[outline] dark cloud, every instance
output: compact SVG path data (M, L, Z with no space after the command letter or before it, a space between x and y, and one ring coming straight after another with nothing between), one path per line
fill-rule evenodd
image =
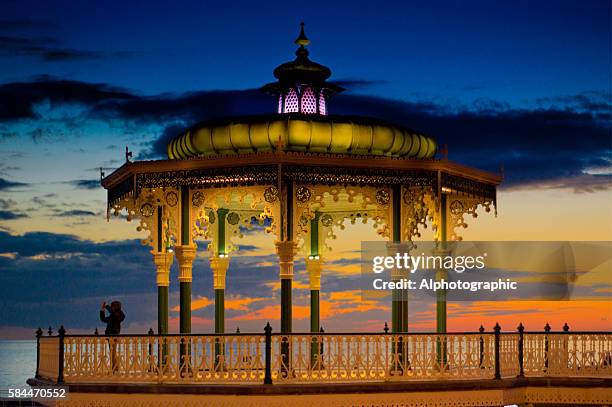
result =
M57 25L47 20L25 19L12 19L10 20L4 19L0 21L0 31L17 31L21 30L42 29L57 28Z
M604 189L607 182L590 174L592 170L609 168L612 161L611 119L612 111L611 95L607 92L585 92L581 94L538 100L533 108L515 108L504 102L483 98L468 106L448 106L429 101L402 101L357 94L348 92L336 96L330 102L330 111L335 114L370 116L422 131L435 137L441 145L448 145L450 159L497 173L503 165L505 177L504 187L535 187L541 185L564 185L561 181L580 176L584 191ZM140 159L165 158L167 141L188 126L202 120L232 116L253 115L275 112L275 99L255 89L227 91L209 91L143 96L104 84L95 84L44 77L32 82L0 85L0 121L35 117L35 105L45 100L55 103L76 103L87 107L87 117L105 120L119 120L136 123L158 124L163 128L138 155ZM347 80L339 82L348 86L353 82L368 85L376 82Z
M0 57L28 56L37 58L42 62L55 62L68 61L93 60L105 58L107 54L93 51L65 48L56 46L57 42L54 38L47 37L35 38L31 38L7 36L0 36Z
M167 155L167 145L171 139L177 135L187 127L183 124L179 124L175 123L167 126L162 132L160 136L156 138L152 143L139 154L138 159L151 159L162 158Z
M353 79L340 79L332 81L334 84L343 88L350 89L360 88L367 87L375 85L379 85L388 83L388 81L382 80L375 80Z
M29 184L19 182L11 181L8 180L3 178L0 178L0 191L15 188L27 186Z
M55 214L54 216L59 217L82 217L97 216L98 214L92 211L82 210L68 210L66 211L62 211Z
M14 220L28 217L28 215L20 212L16 212L5 210L0 210L0 220Z
M155 268L150 251L150 247L142 245L139 239L116 241L100 243L82 239L72 235L41 232L32 232L21 235L14 235L0 230L0 270L0 305L2 309L2 325L35 327L64 324L68 330L79 328L93 329L100 322L97 318L100 302L115 299L121 300L127 313L126 325L156 320L156 297ZM270 288L265 284L278 281L278 266L255 266L259 261L276 262L276 254L267 256L238 256L232 260L232 276L228 280L227 294L260 297L270 297ZM208 258L197 258L194 262L194 273L193 288L194 296L214 297L212 278ZM170 281L170 307L178 306L178 272L176 261L171 270ZM196 311L194 315L213 318L213 309Z
M17 202L11 199L4 199L0 198L0 209L7 209L16 205L17 203Z
M93 107L102 102L110 103L110 101L124 101L135 98L136 96L124 90L103 84L96 84L67 80L57 80L47 76L42 76L31 82L14 82L0 85L0 121L8 121L22 119L36 119L35 106L45 100L55 105L68 104L79 104Z
M82 179L78 180L68 181L67 183L72 185L79 189L86 189L91 190L101 188L100 181L101 180L95 179Z

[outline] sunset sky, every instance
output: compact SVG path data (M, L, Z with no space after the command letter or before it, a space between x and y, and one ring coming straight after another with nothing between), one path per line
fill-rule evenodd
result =
M126 145L137 159L162 159L168 139L196 121L217 117L275 112L275 100L257 90L271 80L274 67L293 58L300 21L305 21L312 59L333 69L332 80L348 89L328 103L331 113L379 117L430 134L449 147L449 159L497 173L503 165L505 180L498 192L498 217L482 211L463 233L464 240L527 240L612 241L612 114L611 7L609 1L507 2L365 2L232 2L232 8L218 2L97 2L3 1L0 10L0 337L32 337L35 328L64 324L70 332L94 332L100 302L120 298L128 315L124 332L143 333L158 324L154 265L135 224L119 218L106 222L106 194L99 184L99 167L108 174L123 163ZM240 240L241 250L231 261L226 290L226 330L260 331L268 320L278 330L280 311L280 287L273 237L256 230ZM391 319L390 301L362 300L359 290L347 288L346 280L359 273L359 242L378 238L371 225L351 225L339 232L322 274L321 324L331 331L376 331ZM575 330L612 330L611 301L499 301L449 304L449 330L476 330L482 323L489 330L497 321L505 329L513 329L522 321L528 329L540 330L547 321L557 330L566 322ZM214 298L211 269L202 254L195 262L193 284L193 332L213 332ZM297 262L294 286L294 331L308 329L309 307L308 277L302 261ZM434 330L434 301L412 300L410 306L410 329ZM178 330L178 278L173 267L170 290L170 331ZM611 279L602 279L600 289L612 292ZM610 261L605 275L612 276Z

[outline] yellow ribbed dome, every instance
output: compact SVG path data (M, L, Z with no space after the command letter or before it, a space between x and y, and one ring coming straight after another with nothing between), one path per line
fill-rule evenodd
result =
M168 158L173 159L251 153L277 150L357 155L369 155L428 159L433 157L438 149L435 139L417 132L374 120L336 116L275 115L246 118L233 118L223 122L204 122L189 129L171 140L168 146Z

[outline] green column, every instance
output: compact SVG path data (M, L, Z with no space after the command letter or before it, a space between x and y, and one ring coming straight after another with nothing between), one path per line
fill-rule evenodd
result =
M281 333L292 333L292 279L281 279Z
M292 332L292 278L281 278L281 333L288 333ZM289 180L286 185L286 195L285 199L286 209L286 215L284 220L286 227L286 235L283 240L292 241L293 235L293 184Z
M181 281L180 284L180 319L179 323L180 327L180 333L191 333L191 282ZM183 185L180 190L181 196L180 202L181 204L181 245L185 246L190 244L189 199L189 187Z
M311 282L310 299L310 329L311 333L315 334L319 333L320 325L320 289L313 289ZM319 225L320 213L315 211L314 219L311 220L310 225L310 254L311 258L315 259L320 256L319 249ZM316 338L312 340L311 347L311 366L316 367L317 365L319 348L319 344Z
M218 229L217 238L217 250L216 255L226 255L226 240L225 236L226 228L226 218L229 210L224 208L219 208L217 211L217 225ZM224 289L215 289L215 333L224 333Z
M320 326L319 299L320 291L311 289L311 306L310 325L312 333L318 333ZM310 231L311 235L310 238L311 242L310 249L310 256L317 257L320 255L319 250L319 225L320 213L315 211L314 219L311 220L310 225Z
M403 290L393 290L392 295L392 332L406 332L408 329L408 302L406 296L406 292ZM392 239L394 243L401 243L401 238L402 223L401 214L401 185L394 185L392 192L392 224L393 222Z
M226 255L226 239L225 235L226 229L226 218L229 210L225 208L219 208L217 211L217 239L216 252L215 254L217 257ZM215 333L219 334L223 334L225 330L224 317L225 312L224 303L224 288L215 288ZM225 354L225 344L223 338L217 338L215 345L215 360L217 364L216 369L221 370L225 370L225 362L221 360L221 356ZM212 273L216 273L214 269Z
M438 290L436 296L437 296L436 305L436 331L439 333L446 333L447 329L447 313L446 290ZM440 247L443 251L447 249L447 195L442 193L440 199L441 203L440 218Z
M168 334L168 286L158 286L158 334Z
M180 282L180 314L179 329L181 334L190 334L191 332L191 282Z
M436 332L440 334L445 334L447 331L447 311L446 290L441 289L436 292ZM442 254L447 248L447 195L441 192L440 201L440 249L439 254ZM438 363L442 366L446 365L447 357L447 341L445 336L438 339L437 344L437 353ZM446 272L443 270L438 270L436 274L436 279L446 278Z
M157 330L158 334L168 334L168 286L158 286L158 328ZM157 252L161 254L164 250L163 243L163 206L158 206L157 211Z

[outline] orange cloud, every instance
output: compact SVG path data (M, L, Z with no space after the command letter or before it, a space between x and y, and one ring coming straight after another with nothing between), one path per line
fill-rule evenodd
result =
M214 300L210 299L206 297L199 297L197 298L192 300L191 307L191 311L201 309L214 304ZM180 311L180 306L178 305L171 309L171 311L178 312Z
M248 311L250 305L256 302L263 301L267 300L267 298L260 297L252 298L247 297L235 296L236 297L225 298L225 310L235 310Z
M307 283L298 281L299 280L293 280L292 285L292 289L296 289L309 290L311 286ZM272 292L279 291L281 286L281 284L280 280L274 280L276 281L271 281L264 284L266 287L270 288Z

